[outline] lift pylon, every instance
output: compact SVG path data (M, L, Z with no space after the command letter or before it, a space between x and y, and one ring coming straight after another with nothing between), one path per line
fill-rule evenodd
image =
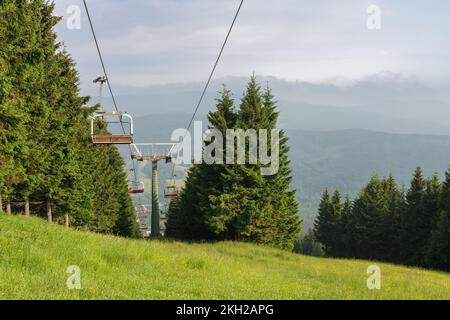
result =
M150 161L152 170L151 174L152 178L152 193L151 224L151 236L161 236L160 222L161 223L159 206L158 169L158 162L161 161L170 162L174 155L174 151L177 145L176 143L141 143L139 144L132 144L131 147L132 151L131 158L138 161Z

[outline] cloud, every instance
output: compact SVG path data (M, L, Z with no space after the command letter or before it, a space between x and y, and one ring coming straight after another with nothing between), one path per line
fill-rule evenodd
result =
M325 1L289 0L272 1L246 0L217 72L217 77L229 75L245 76L254 71L292 80L296 79L319 82L337 78L355 79L387 70L408 75L413 75L432 81L441 81L450 77L450 68L445 68L450 52L447 35L450 30L450 3L445 0L435 0L432 5L419 0L411 1L365 0ZM239 0L132 0L92 0L88 2L112 82L119 84L133 84L141 86L162 83L205 80L216 57L238 5ZM82 30L67 30L64 20L57 28L57 33L77 62L81 75L83 91L91 92L91 79L102 72L83 9ZM366 28L367 7L372 4L379 5L382 11L382 28L378 32ZM78 5L82 8L82 0L56 0L57 13L67 19L66 8L70 5Z

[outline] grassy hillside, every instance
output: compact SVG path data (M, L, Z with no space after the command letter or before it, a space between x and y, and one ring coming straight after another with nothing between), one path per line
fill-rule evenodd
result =
M366 286L366 268L374 262L325 259L300 256L274 249L239 243L192 244L151 241L128 240L68 230L58 226L51 226L36 218L12 217L0 214L0 299L198 299L433 299L450 299L450 274L420 270L379 263L382 273L382 290L369 291ZM67 277L66 270L71 264L81 267L82 290L69 291L66 286Z

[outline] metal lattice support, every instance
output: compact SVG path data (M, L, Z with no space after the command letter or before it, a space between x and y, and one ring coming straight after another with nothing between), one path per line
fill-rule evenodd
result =
M151 235L154 236L161 236L160 227L159 203L158 176L158 161L152 161L152 198L151 231Z

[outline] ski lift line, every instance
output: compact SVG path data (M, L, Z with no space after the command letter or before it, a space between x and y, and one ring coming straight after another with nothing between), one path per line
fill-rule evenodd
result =
M205 86L198 103L194 111L194 113L191 119L187 128L188 132L193 122L197 113L206 93L216 69L222 56L222 55L227 43L235 24L241 10L244 0L241 0L240 4L235 15L231 25L226 36L212 70L207 81Z
M213 76L219 63L230 36L238 17L244 2L244 0L241 0L241 1L234 17L231 25L226 36L212 70L206 83L201 95L198 103L197 104L192 117L187 127L187 131L189 131L191 127L197 113L200 107L205 95L208 88L211 82ZM175 164L174 164L171 175L174 181Z
M194 111L192 118L191 118L187 127L187 131L189 131L195 118L196 114L197 114L205 95L208 88L211 82L213 76L216 70L221 58L227 43L235 24L241 10L244 0L241 0L240 4L235 15L231 25L229 29L225 39L223 43L218 56L214 64L210 74L201 95L199 100ZM184 139L186 137L186 133L185 135Z
M302 162L303 165L316 173L320 174L324 173L316 169L312 166L305 162Z
M119 112L115 98L106 69L102 54L99 45L95 31L88 7L86 1L87 0L83 0L84 5L87 15L91 30L94 40L99 57L105 77L106 77L106 82L112 98L114 106L117 112Z
M108 88L113 102L114 107L118 113L119 111L115 97L106 68L101 51L99 45L93 24L88 7L86 0L82 0L85 8L89 23L92 34L96 47L98 54L102 67ZM120 120L121 126L124 133L125 134L126 132L121 118ZM137 175L136 171L134 171L134 176L136 181L137 179ZM135 169L135 164L133 160L133 168ZM130 150L130 155L132 151L130 146L129 148Z

